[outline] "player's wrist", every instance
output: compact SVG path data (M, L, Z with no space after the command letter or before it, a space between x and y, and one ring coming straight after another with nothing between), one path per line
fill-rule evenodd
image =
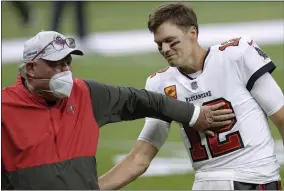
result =
M194 107L194 111L191 119L189 123L190 128L191 127L194 126L196 122L199 117L201 108L199 107L201 106L194 105L195 109Z

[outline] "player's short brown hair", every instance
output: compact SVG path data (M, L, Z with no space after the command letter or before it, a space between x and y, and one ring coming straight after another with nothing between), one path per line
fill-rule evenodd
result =
M168 21L169 21L176 25L182 29L188 29L192 26L196 27L198 34L198 30L197 17L193 9L181 3L165 3L167 4L163 4L156 9L149 15L148 24L148 28L152 33L156 31L160 25Z

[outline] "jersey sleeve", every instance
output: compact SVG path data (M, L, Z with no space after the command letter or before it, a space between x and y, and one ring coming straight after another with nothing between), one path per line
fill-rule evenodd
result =
M138 138L138 140L147 142L151 144L157 148L159 150L166 141L168 137L170 125L170 123L158 119L152 118L147 117L145 120L144 126ZM161 93L155 85L159 84L157 83L153 83L149 77L146 82L145 89L149 91L158 92L156 93Z
M242 50L241 55L240 63L238 63L240 72L241 74L242 81L246 86L247 91L251 91L256 81L263 75L268 72L271 74L276 67L272 61L264 51L260 49L260 48L252 39L248 38L243 38L240 46Z
M282 92L280 88L277 84L275 80L273 78L269 73L266 73L258 79L254 85L254 86L251 91L252 96L253 96L268 116L270 116L277 112L284 104L284 97Z

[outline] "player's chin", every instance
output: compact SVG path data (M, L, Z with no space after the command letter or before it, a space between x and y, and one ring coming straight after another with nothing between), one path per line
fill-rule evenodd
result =
M173 60L168 60L168 62L169 66L174 67L176 67L177 66L176 62L171 61Z
M170 66L174 65L174 59L173 59L170 57L164 57L166 61L167 61Z

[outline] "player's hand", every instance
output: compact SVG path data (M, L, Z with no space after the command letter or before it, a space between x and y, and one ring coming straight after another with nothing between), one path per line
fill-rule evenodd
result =
M208 129L215 129L219 127L223 127L231 123L233 118L235 117L235 115L231 109L222 109L222 107L226 104L223 102L217 104L209 106L203 106L201 107L199 116L196 122L192 127L193 128L199 131L202 131L209 135L214 136L214 132Z

